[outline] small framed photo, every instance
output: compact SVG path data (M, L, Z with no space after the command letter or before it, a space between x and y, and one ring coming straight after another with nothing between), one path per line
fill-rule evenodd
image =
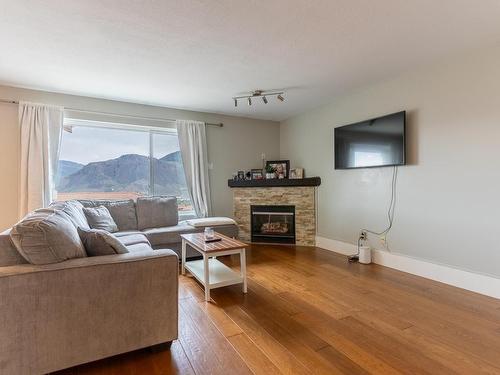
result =
M262 169L252 169L251 172L251 179L254 180L258 180L263 179L263 174Z
M243 171L238 171L237 174L237 179L240 180L245 180L245 172Z
M290 166L290 161L288 160L277 160L275 161L267 161L266 164L266 179L268 174L274 174L274 178L289 178Z
M302 168L294 168L290 170L290 179L300 179L304 178L304 169Z

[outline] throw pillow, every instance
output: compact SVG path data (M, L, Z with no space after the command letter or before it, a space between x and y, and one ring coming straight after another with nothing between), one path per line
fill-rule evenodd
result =
M77 229L71 221L68 215L62 211L50 208L39 209L29 214L11 229L10 236L16 248L23 257L31 264L45 264L61 262L70 259L75 258L86 257L85 250L78 234Z
M117 232L118 228L109 211L106 207L102 206L90 208L84 207L83 211L87 219L90 228L95 229L99 229L104 230L108 232Z
M139 197L136 202L136 206L139 231L148 228L153 228L173 226L178 225L178 210L176 197L168 196L156 196L152 197Z
M125 246L112 234L104 230L96 229L88 229L78 228L78 232L88 256L97 256L119 254L123 254L129 252Z
M105 206L109 211L111 215L118 227L120 232L121 231L138 230L135 203L135 201L131 199L128 200L80 200L84 207L92 207Z

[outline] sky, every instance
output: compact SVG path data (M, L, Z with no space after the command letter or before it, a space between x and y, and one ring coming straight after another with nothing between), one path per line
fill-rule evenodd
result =
M136 154L149 156L149 132L143 131L135 131L116 129L74 126L72 134L66 131L63 132L60 154L60 160L67 160L83 164L87 164L91 162L113 159L125 154ZM163 134L153 134L154 157L160 158L172 152L179 150L177 136L174 134L163 133Z

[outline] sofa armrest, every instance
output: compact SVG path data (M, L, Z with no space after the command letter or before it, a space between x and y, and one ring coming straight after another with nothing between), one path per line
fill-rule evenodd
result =
M0 277L12 276L27 273L52 271L75 268L88 267L93 267L101 265L122 263L153 259L163 257L169 257L172 262L178 262L178 257L174 251L167 249L160 249L158 250L154 250L131 252L122 254L88 257L71 259L63 262L42 265L24 264L13 265L13 266L0 267Z
M91 361L177 339L178 301L178 257L172 250L152 250L142 252L74 259L55 264L41 265L20 265L0 267L0 366L1 373L47 373Z

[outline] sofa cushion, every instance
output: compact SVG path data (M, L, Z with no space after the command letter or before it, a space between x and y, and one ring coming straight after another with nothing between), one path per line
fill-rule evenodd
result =
M208 227L226 225L237 225L236 221L231 218L227 217L205 217L207 218L202 218L192 219L186 220L187 223L195 227Z
M172 244L179 243L181 242L180 234L202 232L205 227L194 227L189 225L187 221L181 221L175 226L157 228L152 228L144 230L143 232L150 242L153 248L157 248ZM221 225L214 228L216 232L223 234L227 236L236 238L238 235L238 227L235 225Z
M10 235L11 230L10 229L0 233L0 267L5 266L10 266L19 264L23 264L28 263L21 255L17 250L12 241Z
M114 220L118 227L119 231L138 230L135 202L131 199L128 200L80 200L84 207L92 207L105 206L109 211Z
M186 233L192 233L201 231L205 228L198 229L190 225L183 221L178 223L177 225L165 227L147 229L143 231L146 236L152 245L155 246L181 242L181 238L180 235Z
M141 230L149 228L155 228L173 226L178 225L178 210L176 197L168 196L156 196L152 197L141 197L137 198L136 207L138 223L138 229Z
M135 243L137 244L132 244L127 246L127 250L130 252L136 252L153 251L152 247L148 244L144 243Z
M68 259L85 257L86 253L75 226L71 220L69 215L62 211L54 208L48 208L44 209L39 209L27 215L26 217L13 227L10 234L12 241L19 252L27 261L33 264L45 264L61 262Z
M129 253L126 246L119 241L114 235L104 230L96 229L86 229L78 228L78 233L84 245L88 256L98 256Z
M113 233L120 242L126 246L127 246L140 243L144 243L150 246L150 243L144 233L136 231L127 231L123 232L119 232Z
M54 202L48 207L51 208L58 209L64 212L69 216L71 220L77 229L79 227L83 228L88 229L90 228L86 217L83 211L83 205L79 201L75 200L71 200L67 201L62 201Z
M114 232L118 231L118 227L111 215L108 209L104 206L99 206L97 207L84 207L83 211L87 219L90 228L104 230L108 232Z

